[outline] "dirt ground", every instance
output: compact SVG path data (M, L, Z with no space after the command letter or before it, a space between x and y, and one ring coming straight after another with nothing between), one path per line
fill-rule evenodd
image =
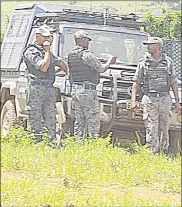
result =
M164 193L160 191L154 190L148 187L142 186L138 186L136 187L129 187L131 188L127 189L127 192L132 194L132 197L146 200L150 199L152 200L156 199L160 199L162 201L166 201L166 200L178 203L179 204L181 204L181 194L179 193L172 194L168 193ZM126 194L126 190L122 190L121 187L122 186L117 185L109 186L88 186L87 188L89 189L94 188L92 189L97 189L101 194L105 194L108 193L116 196L120 195L122 196L125 192Z
M111 185L105 186L101 185L85 186L84 189L86 193L85 195L86 197L92 194L96 189L101 195L109 193L114 196L121 196L121 197L127 193L129 193L131 194L133 198L138 198L146 200L150 199L153 200L159 199L162 201L170 201L179 205L181 204L181 194L179 193L166 193L156 190L154 190L148 187L144 186L129 187L129 189L124 189L119 185L115 184L117 185ZM16 178L21 177L26 177L30 176L26 173L21 171L16 172L6 171L2 170L1 174L2 176L2 182L5 175L6 179L10 180L16 177ZM51 178L44 181L49 185L51 185L56 186L56 185L61 183L63 179L59 178L55 178L57 179Z

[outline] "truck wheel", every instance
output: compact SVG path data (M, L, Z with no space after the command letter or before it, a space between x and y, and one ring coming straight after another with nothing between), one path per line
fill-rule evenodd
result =
M180 145L181 141L181 132L179 131L171 131L173 130L169 131L169 153L173 154L174 155L178 154L176 153L180 151L181 153L181 143Z
M10 127L16 124L17 116L16 117L16 112L15 108L14 101L10 100L7 100L3 106L1 113L1 131L3 135L6 135L7 134Z

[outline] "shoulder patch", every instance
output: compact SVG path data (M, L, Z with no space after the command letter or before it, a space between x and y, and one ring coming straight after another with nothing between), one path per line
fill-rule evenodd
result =
M23 53L23 56L26 60L28 57L28 59L32 57L33 56L38 56L43 57L41 51L39 51L36 47L32 46L28 47L27 47Z
M26 49L32 52L40 52L36 47L30 46L32 47L30 47Z
M85 49L84 52L91 52L89 49Z
M31 54L36 53L40 53L39 49L38 51L37 48L33 47L29 47L25 49L24 54L26 54L33 53Z

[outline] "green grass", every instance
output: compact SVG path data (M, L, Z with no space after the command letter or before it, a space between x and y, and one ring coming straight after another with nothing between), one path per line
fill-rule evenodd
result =
M35 143L33 135L29 132L23 131L23 128L16 128L11 130L7 136L2 138L2 151L1 155L2 171L2 182L1 197L3 206L22 206L26 207L33 206L38 206L48 203L55 207L61 207L65 205L69 202L73 203L75 207L86 206L125 206L130 207L141 206L180 206L181 174L181 160L179 155L174 159L167 157L162 154L156 155L152 153L144 147L139 146L135 143L130 144L133 148L134 153L129 153L127 148L114 148L109 144L110 138L93 140L86 140L82 142L69 136L64 142L62 148L55 148L48 145L46 139L40 143Z

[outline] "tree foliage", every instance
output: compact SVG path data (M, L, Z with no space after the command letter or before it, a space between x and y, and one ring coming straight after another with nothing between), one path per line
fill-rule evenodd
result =
M4 16L4 23L3 21L4 25L3 24L4 28L2 29L1 27L0 36L0 45L1 45L5 34L5 30L6 30L10 20L10 16L6 13ZM2 27L2 24L1 25Z
M70 5L75 5L77 2L77 0L72 0L70 1L69 2Z
M173 6L175 4L179 4L182 2L179 0L160 0L155 2L161 4L166 3L171 6Z
M151 14L150 12L145 15L145 17L144 21L150 23L150 27L149 25L146 30L151 36L157 36L162 38L174 40L174 39L179 40L181 39L181 20L182 16L181 15L181 11L178 11L168 10L163 9L163 16L161 17L157 17Z

